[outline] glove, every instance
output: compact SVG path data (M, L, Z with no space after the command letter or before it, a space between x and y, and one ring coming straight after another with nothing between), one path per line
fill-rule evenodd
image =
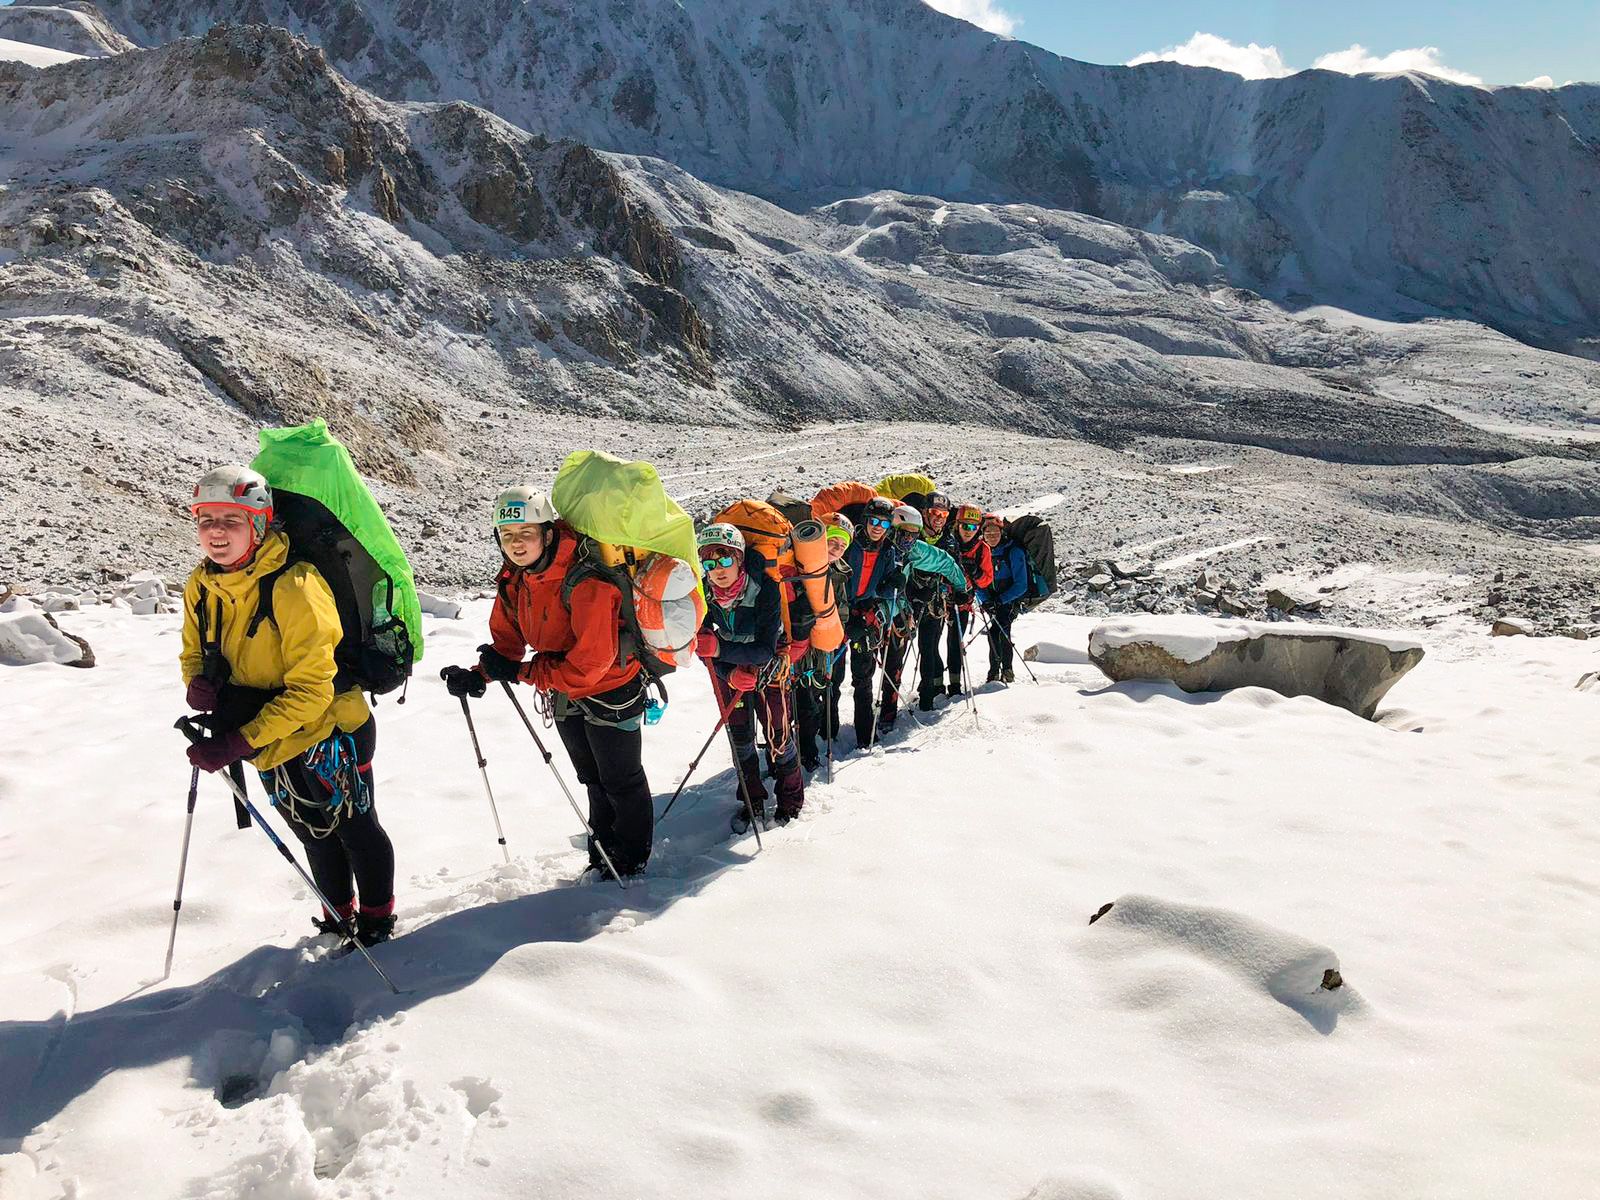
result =
M239 731L235 730L219 737L191 744L186 752L191 765L210 772L220 771L235 762L253 755L255 750Z
M797 664L809 653L810 649L809 641L802 640L790 642L786 649L787 656L791 664Z
M447 666L439 673L446 684L448 693L453 697L463 697L482 698L486 693L487 681L483 674L476 669L453 666Z
M720 651L720 643L717 635L713 630L705 629L696 634L695 652L701 658L707 660L715 659Z
M481 645L479 649L479 669L486 678L497 682L517 682L522 664L519 660L514 660L496 651L492 645Z
M880 623L878 613L875 608L871 608L864 610L861 614L861 620L863 624L870 628L875 629L879 627Z
M211 712L215 710L219 697L220 689L218 683L204 676L198 676L189 683L186 693L186 703L193 712Z
M729 686L739 693L747 693L755 690L757 683L757 675L753 668L746 666L737 666L730 674L728 678Z

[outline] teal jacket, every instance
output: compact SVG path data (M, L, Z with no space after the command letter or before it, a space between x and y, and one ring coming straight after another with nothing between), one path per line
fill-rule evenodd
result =
M911 543L908 564L910 572L942 577L956 593L964 593L970 589L965 574L952 556L942 549L925 541Z

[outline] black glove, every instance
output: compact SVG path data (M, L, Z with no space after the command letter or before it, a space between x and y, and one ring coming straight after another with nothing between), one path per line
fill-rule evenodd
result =
M497 652L491 644L479 646L479 667L484 676L496 682L517 682L522 664L520 660L511 659Z
M475 669L455 666L449 666L442 669L440 674L446 685L448 693L453 697L463 697L482 698L486 693L487 681L482 673Z

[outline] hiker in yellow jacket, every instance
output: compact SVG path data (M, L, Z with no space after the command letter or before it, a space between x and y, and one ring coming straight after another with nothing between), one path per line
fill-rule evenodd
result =
M394 928L394 849L375 812L372 762L376 738L375 723L359 688L335 691L335 649L343 632L331 589L312 564L292 560L287 536L272 527L272 493L263 476L244 466L224 466L207 473L196 487L191 505L203 560L185 583L181 666L190 708L203 713L214 737L189 747L190 762L206 771L235 770L246 760L259 772L265 791L303 845L316 885L367 946L388 939ZM326 911L314 922L322 932L337 932L339 922Z

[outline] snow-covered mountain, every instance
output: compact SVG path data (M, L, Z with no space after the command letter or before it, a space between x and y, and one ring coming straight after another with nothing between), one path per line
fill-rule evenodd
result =
M97 8L86 0L65 0L60 5L37 5L15 4L0 8L0 38L87 57L100 57L121 53L134 48L134 44L109 24Z
M80 479L142 564L167 571L175 561L168 484L205 462L239 457L259 424L326 416L378 480L430 579L459 579L463 566L439 533L476 518L466 495L526 470L545 430L611 445L628 430L612 422L574 435L571 417L752 424L837 420L966 420L1123 446L1151 436L1251 445L1336 461L1457 463L1513 459L1531 451L1514 433L1529 426L1570 437L1592 414L1600 367L1456 322L1379 323L1330 310L1297 314L1226 283L1216 257L1192 243L1045 206L959 203L899 192L875 192L799 213L701 181L674 164L547 141L467 104L396 104L378 99L335 74L322 52L278 29L231 26L160 48L39 70L0 66L0 363L0 402L13 419L0 430L0 466L42 528L60 499L52 463L87 436L92 453ZM84 569L80 548L34 529L0 552L0 576L53 580Z
M216 21L264 21L297 31L325 47L335 67L382 95L407 100L471 100L523 126L609 150L664 158L709 181L800 206L884 188L954 199L1036 202L1178 235L1216 252L1236 284L1390 311L1401 298L1497 325L1545 343L1570 347L1600 332L1600 87L1483 89L1416 76L1354 77L1319 70L1269 81L1163 63L1132 68L1092 66L986 33L914 0L622 0L600 5L534 0L111 0L104 7L122 28L146 43L202 32Z

